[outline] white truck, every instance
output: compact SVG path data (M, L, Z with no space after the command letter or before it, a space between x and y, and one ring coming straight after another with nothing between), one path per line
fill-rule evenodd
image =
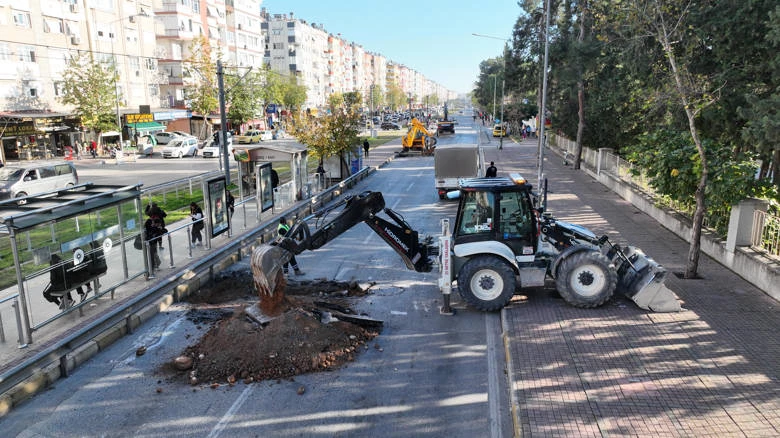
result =
M434 151L435 187L440 199L445 199L447 192L459 189L459 180L465 178L472 178L481 176L482 163L479 148L476 144L448 144L446 145L438 145Z

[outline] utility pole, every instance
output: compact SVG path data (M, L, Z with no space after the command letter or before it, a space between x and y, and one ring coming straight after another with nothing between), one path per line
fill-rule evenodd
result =
M228 151L226 122L227 124L226 115L225 93L224 86L224 70L221 60L217 60L217 71L218 87L219 103L221 130L220 135L220 149L222 152L224 169L226 180L226 187L230 185L230 175Z
M538 187L542 188L544 149L545 123L546 115L546 98L547 88L549 53L549 40L548 36L550 13L550 4L551 0L546 0L545 14L544 41L543 83L542 86L542 98L540 112L540 127L538 132L539 136L538 141L538 173L537 178Z

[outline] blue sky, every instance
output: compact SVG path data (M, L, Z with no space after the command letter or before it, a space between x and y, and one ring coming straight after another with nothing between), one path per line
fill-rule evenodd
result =
M515 22L520 12L516 0L494 0L465 2L456 0L427 0L423 1L393 0L378 1L374 0L264 0L262 4L270 14L288 14L292 11L297 18L324 25L326 31L361 45L367 50L379 53L394 61L420 72L428 78L458 93L465 93L471 91L478 75L480 61L502 55L502 40L475 37L471 33L476 33L509 39Z

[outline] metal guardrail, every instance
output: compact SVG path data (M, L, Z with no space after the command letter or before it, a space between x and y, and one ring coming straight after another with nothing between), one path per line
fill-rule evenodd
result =
M69 353L88 342L97 334L124 321L129 332L131 328L131 318L136 314L172 290L174 285L183 281L179 276L173 275L131 296L120 304L111 307L110 310L98 316L88 323L74 331L65 333L59 338L47 345L46 349L33 355L0 374L0 394L5 393L32 375L35 370L40 370L54 363L59 362L60 375L67 376L68 368L66 357ZM191 261L188 265L188 272L199 274L210 271L215 263L238 253L238 258L251 247L274 236L276 232L276 215L280 214L302 216L308 215L315 209L343 195L345 191L372 173L374 168L364 167L360 171L341 182L326 188L306 199L287 206L286 210L281 208L275 209L267 216L257 215L257 226L251 233L242 235L240 239L234 239L227 241L220 247L212 249L208 256L201 259ZM254 197L239 200L236 206L245 208L253 202ZM0 303L18 301L17 297L6 297ZM181 230L191 227L190 223L175 229L181 235ZM173 245L169 237L168 246Z
M588 148L583 148L583 160L584 165L596 170L606 172L641 189L666 206L691 217L693 213L691 207L660 196L649 184L649 180L643 172L635 172L633 164L611 152L602 153L602 160L599 164L598 152ZM780 256L780 217L763 211L755 211L751 236L752 246L774 256ZM552 135L552 143L565 154L573 156L576 149L576 142L557 135ZM705 216L703 226L708 228L709 219Z
M780 256L780 217L768 213L760 210L754 210L751 238L751 245L768 253L775 256Z

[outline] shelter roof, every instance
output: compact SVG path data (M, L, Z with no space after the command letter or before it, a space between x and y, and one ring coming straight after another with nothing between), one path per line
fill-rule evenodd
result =
M17 232L29 229L45 223L52 223L100 209L119 204L141 196L140 184L132 186L104 185L98 185L91 183L85 183L67 189L48 192L0 202L0 223Z

